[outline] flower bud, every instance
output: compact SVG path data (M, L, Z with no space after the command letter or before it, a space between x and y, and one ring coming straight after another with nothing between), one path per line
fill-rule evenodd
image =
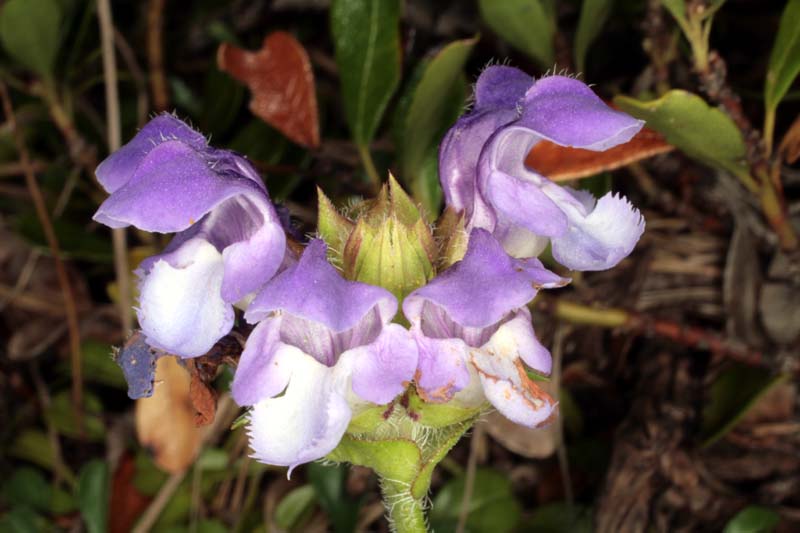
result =
M391 174L388 184L384 185L376 199L366 202L359 206L361 212L354 222L337 212L329 200L320 191L319 226L320 233L334 252L333 263L339 263L345 278L383 287L391 292L400 300L414 290L426 284L433 276L437 252L431 230L417 207Z

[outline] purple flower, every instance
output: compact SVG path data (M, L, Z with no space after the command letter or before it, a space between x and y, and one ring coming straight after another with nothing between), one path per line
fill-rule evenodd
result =
M149 345L183 357L194 357L206 353L216 341L230 331L234 318L233 304L255 292L275 274L284 259L286 240L280 221L258 174L244 158L232 152L209 147L203 136L172 115L162 114L152 120L127 144L104 160L95 171L99 181L110 194L94 216L95 220L114 228L132 225L145 231L177 234L163 253L145 260L137 271L140 280L138 318Z
M523 363L542 374L550 374L552 357L536 338L526 306L534 297L539 289L563 286L570 281L545 269L537 258L515 259L507 255L500 245L485 229L474 229L471 234L466 254L462 260L407 297L402 305L419 348L419 362L416 377L417 390L424 399L435 402L455 401L467 407L477 407L487 400L511 421L531 427L540 425L551 419L556 403L528 379Z
M608 107L584 83L568 77L552 76L535 81L520 70L504 66L491 66L482 73L475 88L475 105L472 111L461 118L447 134L440 147L440 176L447 205L466 213L468 228L485 228L493 233L507 251L517 257L531 257L541 252L549 240L552 244L553 256L563 265L576 270L602 270L611 268L630 253L644 230L644 221L639 212L623 197L609 193L596 201L589 193L560 186L524 166L525 157L536 143L545 140L564 146L603 151L629 140L642 128L643 122Z
M291 467L323 457L337 446L354 412L371 404L386 404L403 391L413 377L417 362L417 348L408 331L399 325L390 323L397 311L397 300L387 289L343 279L326 259L326 246L322 240L314 240L308 246L298 262L281 273L267 284L247 309L245 317L250 322L260 321L249 337L234 378L232 389L234 399L241 405L252 406L249 428L251 445L256 459L266 463Z

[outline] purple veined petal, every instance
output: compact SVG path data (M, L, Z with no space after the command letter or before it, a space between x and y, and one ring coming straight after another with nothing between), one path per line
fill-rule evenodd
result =
M372 344L380 335L385 324L376 306L369 311L349 330L338 332L331 329L323 323L299 317L282 311L281 341L297 347L307 354L313 357L322 364L330 367L336 365L342 355L351 349Z
M222 253L225 266L225 272L221 293L224 301L237 302L247 295L256 291L272 278L280 268L286 254L286 237L281 225L278 220L274 219L262 224L248 239L235 242L225 247Z
M552 368L552 358L550 353L538 340L532 326L530 313L527 308L520 308L514 312L514 316L501 325L482 349L499 357L504 357L513 360L519 358L531 368L544 375L550 375Z
M486 179L481 182L480 188L483 196L487 198L495 211L498 226L505 227L516 226L521 227L536 235L551 237L562 235L568 230L568 218L554 201L550 199L542 190L540 186L529 181L496 170L485 175Z
M163 142L174 140L182 142L197 150L202 150L208 145L204 136L173 115L165 113L154 118L141 129L134 138L118 150L108 156L97 168L95 172L98 180L107 192L112 193L123 186L130 180L139 164L150 151Z
M209 214L186 230L177 234L168 245L164 255L176 248L183 242L191 238L204 238L222 252L225 269L222 290L223 299L227 302L234 303L255 292L265 284L287 261L291 262L293 258L286 248L286 238L276 212L267 200L257 204L247 197L240 195L228 199L220 203ZM151 257L142 262L145 267L153 261Z
M479 156L485 142L498 128L518 118L517 105L533 82L532 78L518 69L505 66L489 66L481 73L475 87L475 105L472 111L462 116L448 132L440 145L439 158L439 172L445 198L446 204L458 211L466 211L468 218L472 214L473 204L476 200L476 168Z
M569 280L546 270L536 258L516 259L509 257L498 242L485 229L473 229L471 234L466 254L463 259L439 275L426 285L410 294L403 303L403 312L412 325L419 325L425 302L430 302L442 308L453 321L463 327L484 328L500 322L510 311L524 306L533 299L539 288L551 288L565 285Z
M260 401L251 409L248 428L254 458L263 463L290 467L287 476L297 465L322 458L337 446L345 432L351 418L351 410L345 398L347 375L335 367L326 367L309 356L292 358L291 376L285 393L281 396Z
M467 364L469 346L462 340L458 338L430 338L424 335L417 327L413 331L419 350L419 360L415 380L418 392L425 401L436 403L448 402L456 393L469 385L470 381L470 374Z
M244 177L252 181L261 189L266 192L266 187L260 176L252 164L243 156L231 150L211 147L210 146L203 149L203 154L215 171L223 176L237 178Z
M567 190L554 184L550 184L542 189L560 205L569 220L570 230L563 235L552 238L552 249L554 258L563 265L574 270L589 271L605 270L613 267L630 254L644 231L645 221L641 214L625 197L609 192L596 202L589 203L584 197L577 197L574 191Z
M488 108L494 109L501 108L515 109L535 81L532 77L519 69L503 65L494 65L486 68L482 71L476 83L475 90L475 110L479 111Z
M374 342L344 352L336 365L342 365L351 369L353 391L361 398L376 404L386 404L403 391L413 379L418 360L417 346L409 331L397 324L389 324Z
M327 260L325 243L320 239L314 239L307 246L298 262L291 266L267 283L248 308L244 317L251 323L259 321L272 312L279 310L299 318L316 322L325 326L333 332L342 332L352 329L374 309L378 312L382 323L388 323L394 316L397 310L397 300L390 292L383 288L363 283L345 280Z
M613 266L630 253L644 230L644 222L639 212L623 198L610 195L604 197L602 205L594 200L590 193L559 186L524 166L524 155L538 140L537 133L515 125L503 129L488 142L479 162L479 189L483 197L487 198L496 214L495 236L507 252L516 257L532 256L542 250L542 236L552 239L554 257L563 265L576 270L604 270Z
M517 116L516 108L475 112L462 116L446 134L439 147L439 173L445 199L447 205L458 211L465 211L469 217L473 210L473 204L476 200L476 170L480 154L485 143L498 128L514 120Z
M222 179L197 151L181 141L166 141L153 148L143 159L128 182L103 202L94 216L95 220L111 227L124 227L130 224L146 231L168 233L182 231L194 224L215 207L235 195L251 195L266 204L266 194L246 177Z
M507 418L516 423L529 427L539 427L550 422L555 415L557 404L551 397L539 388L537 384L529 379L519 359L514 360L510 358L494 356L483 350L474 350L471 354L471 361L478 372L485 395L492 405Z
M276 316L259 323L248 338L235 373L231 389L233 398L239 406L249 406L277 395L285 389L290 379L293 358L294 359L308 356L295 347L280 342L280 332L282 317Z
M541 185L547 180L524 166L524 160L531 147L539 141L539 137L529 130L512 125L497 131L487 142L480 156L477 172L478 194L485 199L495 213L496 226L487 228L496 232L495 236L512 255L526 257L524 253L541 247L541 241L526 241L523 234L515 229L521 228L535 235L549 237L563 234L567 231L568 219L557 204L541 190Z
M522 116L514 125L529 129L539 137L560 145L599 151L603 151L628 141L643 127L644 121L635 119L623 112L615 110L606 105L587 85L576 79L560 76L551 76L537 80L526 94L522 103Z
M154 347L182 357L195 357L207 353L218 340L229 332L233 324L234 314L232 307L219 296L223 278L223 259L214 246L202 239L190 239L168 255L153 262L147 271L139 270L140 277L138 318L147 343Z

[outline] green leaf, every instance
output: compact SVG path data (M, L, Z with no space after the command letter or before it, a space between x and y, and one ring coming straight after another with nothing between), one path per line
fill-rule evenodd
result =
M229 458L228 454L225 450L218 448L209 448L202 451L195 463L196 467L204 471L221 471L229 469Z
M724 533L768 533L774 531L780 520L780 516L775 512L767 508L759 506L752 505L745 508L735 515L726 525L724 529Z
M520 520L521 507L512 494L510 478L500 472L489 469L478 469L475 473L472 495L468 506L467 530L473 533L500 533L512 531ZM436 494L430 514L431 529L439 533L455 531L462 505L466 478L462 475L451 480Z
M28 429L22 431L15 440L8 451L8 455L26 460L49 470L54 467L52 450L49 439L44 432L38 430Z
M288 140L276 130L259 119L253 119L246 126L239 128L237 135L230 143L229 148L246 155L251 159L268 164L276 164L281 160L288 146Z
M422 203L429 215L438 213L442 195L438 180L438 142L463 110L466 88L463 73L464 66L478 39L477 37L453 42L446 46L423 66L417 83L410 87L407 110L403 115L403 125L400 137L400 158L403 180L409 184L415 198Z
M80 511L89 533L104 533L107 529L107 523L110 489L108 465L102 460L92 460L83 466L79 475L78 490L78 499Z
M39 470L29 467L22 467L15 470L11 478L4 482L3 489L3 499L13 506L26 506L39 511L46 511L50 508L52 493L51 487Z
M682 23L686 20L685 0L661 0L662 5L670 12L675 19Z
M774 111L787 92L800 70L800 0L789 0L782 14L779 28L770 57L765 86L765 105L767 110Z
M73 438L79 438L83 437L95 441L103 441L105 434L105 428L102 418L103 406L97 395L87 392L83 396L83 406L84 412L83 425L83 434L79 430L71 400L69 391L64 390L55 394L50 405L45 413L47 419L61 435Z
M92 340L87 340L81 345L82 363L83 373L87 381L125 390L127 389L127 383L123 374L119 366L114 361L112 355L112 347L108 344ZM65 373L69 373L69 362L64 362L61 366Z
M584 0L582 4L578 25L575 36L574 53L575 64L577 68L578 72L585 72L585 60L590 45L599 34L611 11L613 6L614 0Z
M349 469L344 465L328 466L318 463L313 463L308 466L308 476L320 505L327 513L333 525L333 530L337 533L350 533L354 531L357 521L358 513L361 503L348 497L344 489L344 483Z
M790 374L781 374L773 377L768 371L741 364L736 364L720 374L711 386L709 403L705 407L703 411L702 430L704 437L704 445L709 446L727 434L767 392L780 383L788 379Z
M313 486L309 485L304 485L289 492L281 501L278 505L275 511L275 522L278 527L283 530L291 530L301 524L313 508L316 498L316 494Z
M711 107L699 96L682 90L671 90L659 99L645 102L625 96L618 96L613 100L619 108L635 117L646 121L647 126L663 134L669 143L679 148L689 156L711 166L720 168L740 177L748 172L745 162L746 148L740 132L732 120L719 109Z
M612 190L612 175L608 172L603 172L603 173L580 180L580 189L590 192L594 197L599 198Z
M493 31L514 47L527 54L535 60L544 68L552 68L554 63L554 40L556 25L554 13L542 0L479 0L480 11L484 20Z
M4 515L0 520L0 531L8 533L39 533L43 531L52 531L52 524L48 524L44 518L38 515L28 507L22 506L16 507Z
M61 12L59 3L55 0L8 0L0 12L0 40L8 53L17 61L46 79L52 79L56 56L60 47L60 36Z
M216 65L212 65L207 74L205 80L203 95L203 105L201 119L202 131L212 134L214 138L222 135L228 131L240 110L245 93L244 86L225 73L219 70Z
M59 219L53 228L60 245L62 256L96 262L111 263L113 259L113 254L109 238L105 235L87 232L85 224L77 224L65 219ZM51 252L40 223L33 210L26 210L18 215L13 225L21 235L48 256Z
M330 13L336 60L342 85L345 110L353 138L357 144L365 146L371 141L387 105L399 82L401 73L401 55L399 29L400 0L334 0Z
M591 515L590 511L583 507L563 502L558 502L537 507L519 531L534 533L589 533L593 531Z

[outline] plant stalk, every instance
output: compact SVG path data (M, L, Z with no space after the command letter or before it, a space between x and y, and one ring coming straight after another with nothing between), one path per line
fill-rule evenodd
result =
M394 481L382 479L382 490L384 503L389 513L389 519L393 529L398 533L426 533L428 529L421 499L413 498L409 487Z
M359 154L371 184L374 193L377 193L380 189L382 181L373 160L368 146L359 144L358 147Z

